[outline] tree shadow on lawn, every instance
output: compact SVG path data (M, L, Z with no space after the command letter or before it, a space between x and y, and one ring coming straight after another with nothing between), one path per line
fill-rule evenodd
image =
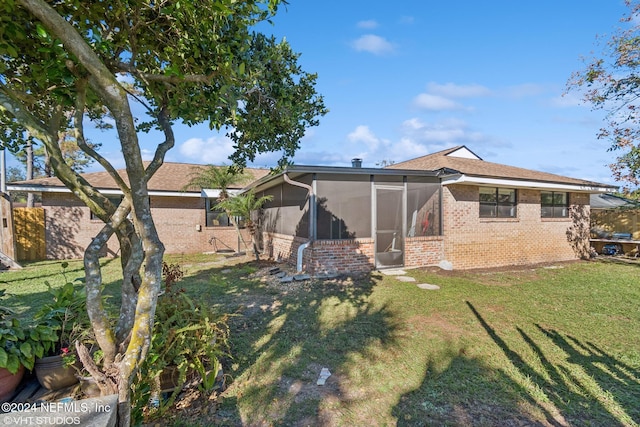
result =
M216 414L215 425L330 425L334 423L332 408L339 405L343 410L350 396L345 396L343 383L346 379L345 365L376 357L375 352L396 346L396 326L388 307L383 304L374 305L368 300L377 284L373 275L360 276L356 279L343 277L330 280L315 280L285 284L264 275L265 265L260 263L262 275L249 273L251 262L245 266L237 265L230 273L228 268L217 268L201 272L194 278L200 282L207 281L211 292L206 296L217 310L234 313L230 319L232 360L226 361L225 372L230 375L230 387L222 394ZM328 368L332 374L323 387L315 384L322 368ZM204 296L205 292L198 284L196 292Z
M468 300L467 305L485 331L506 357L511 365L498 370L463 355L452 355L452 362L446 371L429 375L435 371L432 366L428 366L427 375L419 388L402 397L394 412L399 425L537 425L544 426L593 425L622 426L637 425L640 421L640 371L617 359L592 343L583 342L554 330L535 325L538 331L552 342L537 342L520 327L515 327L523 343L521 354L513 350ZM551 350L567 355L562 364L552 362ZM525 350L538 360L535 364L526 361Z

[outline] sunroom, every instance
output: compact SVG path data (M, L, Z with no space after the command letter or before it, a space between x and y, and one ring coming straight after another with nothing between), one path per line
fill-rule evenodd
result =
M441 178L455 174L449 170L427 171L350 167L290 166L278 174L266 177L249 186L258 196L270 195L273 199L264 206L259 216L263 252L276 259L283 259L296 264L299 270L315 273L326 271L349 272L369 271L374 268L437 264L442 259L442 201Z

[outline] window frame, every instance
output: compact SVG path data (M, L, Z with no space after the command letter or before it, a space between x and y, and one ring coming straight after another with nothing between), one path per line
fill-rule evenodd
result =
M559 219L564 219L569 218L570 196L570 192L552 191L540 191L540 204L541 218L546 219L556 218ZM551 194L551 203L543 203L543 193ZM556 195L564 195L564 201L561 203L556 203ZM550 209L551 215L545 214L546 209L544 208ZM561 213L561 215L557 215L558 209Z
M516 219L518 216L518 193L517 189L504 187L479 187L479 217L483 219ZM493 199L492 201L483 201L482 198L483 190L485 190L484 194L492 194L485 191L488 190L494 190ZM508 201L501 200L501 193L503 197L508 192ZM503 215L504 208L507 208L507 211L512 212L508 215ZM489 210L485 208L490 207Z

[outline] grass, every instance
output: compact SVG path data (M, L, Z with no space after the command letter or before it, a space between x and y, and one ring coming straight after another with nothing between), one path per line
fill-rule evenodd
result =
M636 426L640 424L640 291L639 266L597 262L583 262L507 271L443 272L433 269L407 270L417 283L404 282L377 272L357 278L284 284L271 280L265 266L237 258L232 261L209 257L182 257L167 260L182 265L187 275L181 285L200 302L221 313L231 313L233 359L225 361L228 387L221 397L213 417L183 419L176 424L201 425L463 425ZM39 297L38 280L55 276L56 270L37 265L35 282L28 281L29 271L1 273L0 280L12 285L16 306L27 306ZM326 367L333 373L324 387L315 384L322 367ZM437 292L419 289L415 283L439 284ZM117 271L115 261L106 266Z

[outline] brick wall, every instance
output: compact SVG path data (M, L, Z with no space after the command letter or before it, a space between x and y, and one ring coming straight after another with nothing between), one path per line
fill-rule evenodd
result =
M567 238L567 231L575 226L574 221L581 223L588 220L589 194L570 193L570 204L587 215L577 219L565 218L540 218L540 190L518 189L517 218L493 219L479 217L479 191L477 186L465 185L450 185L444 187L443 196L444 218L444 258L452 263L454 269L480 268L572 260L578 258Z
M370 238L364 238L360 239L328 240L319 240L312 243L311 250L309 255L304 257L308 271L312 274L324 272L335 272L343 274L361 273L371 271L374 267L374 240Z
M405 240L405 266L410 267L419 267L437 265L440 261L444 259L444 240L442 236L425 236L423 237L410 237Z
M364 238L362 239L325 240L314 241L303 253L303 271L313 275L324 272L335 272L347 274L372 271L374 264L374 246L373 239ZM268 258L285 262L293 266L297 264L297 252L300 245L309 240L276 233L264 233L263 237L264 243L264 253Z
M151 197L151 205L152 213L160 239L165 246L165 253L196 253L226 250L238 250L238 236L234 227L206 227L204 198L172 197ZM43 193L43 207L45 211L45 230L47 255L47 259L64 259L81 258L86 247L103 226L102 221L90 219L90 211L81 201L71 194L59 193ZM116 238L112 236L103 255L113 256L118 254L119 246ZM242 229L243 236L250 250L250 237L246 229ZM241 242L239 250L246 250Z

